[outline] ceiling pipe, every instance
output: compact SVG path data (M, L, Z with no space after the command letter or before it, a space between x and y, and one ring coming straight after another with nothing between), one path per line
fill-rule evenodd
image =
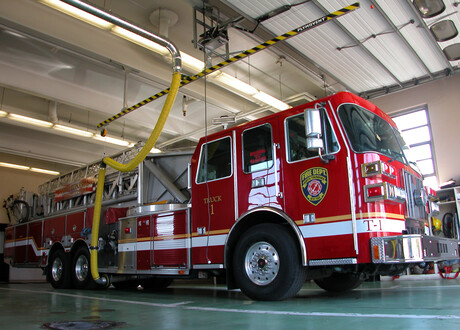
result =
M161 37L141 28L134 25L122 19L100 9L78 0L61 0L61 1L86 12L99 18L118 26L138 35L143 37L160 45L166 48L170 53L172 57L173 71L176 72L181 72L182 67L181 56L178 48L170 41L165 38Z
M55 124L56 123L58 122L57 107L57 102L55 101L50 100L49 102L48 109L48 113L49 121Z

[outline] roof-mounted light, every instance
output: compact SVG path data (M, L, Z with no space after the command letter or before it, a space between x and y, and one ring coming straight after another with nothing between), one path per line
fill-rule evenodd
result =
M430 27L430 31L431 31L436 40L436 41L441 42L450 40L454 38L458 35L458 31L453 21L451 20L444 20L434 24Z
M413 0L413 3L420 13L423 18L430 18L438 15L443 12L446 8L444 2L441 0Z

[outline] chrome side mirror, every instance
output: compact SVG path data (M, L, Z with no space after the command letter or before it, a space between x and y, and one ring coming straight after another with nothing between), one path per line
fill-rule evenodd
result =
M304 113L305 126L306 132L306 146L309 151L318 151L324 148L324 144L322 138L322 128L320 110L318 109L306 109Z

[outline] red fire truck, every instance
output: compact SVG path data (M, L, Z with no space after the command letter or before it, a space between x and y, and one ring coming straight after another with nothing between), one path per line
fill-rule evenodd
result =
M165 287L178 278L225 277L229 289L240 288L245 295L255 300L281 300L295 295L306 279L313 280L324 290L339 292L355 288L369 275L398 275L412 263L457 259L459 248L456 240L427 235L427 196L420 175L404 154L406 147L393 121L373 104L348 92L340 93L204 137L199 142L194 152L178 152L151 154L131 173L108 172L105 183L103 208L98 241L98 269L117 287L142 286L156 288ZM90 274L89 254L96 174L99 164L95 163L52 180L41 186L39 195L35 196L29 221L6 228L5 258L16 267L42 267L52 287L85 289L96 286ZM116 156L119 161L127 161L135 151L129 150Z

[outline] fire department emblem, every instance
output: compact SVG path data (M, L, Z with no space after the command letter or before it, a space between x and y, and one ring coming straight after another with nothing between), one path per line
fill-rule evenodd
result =
M323 199L327 193L328 183L328 173L327 169L319 167L316 167L305 170L300 176L300 181L302 192L304 196L309 202L315 206L319 204Z

